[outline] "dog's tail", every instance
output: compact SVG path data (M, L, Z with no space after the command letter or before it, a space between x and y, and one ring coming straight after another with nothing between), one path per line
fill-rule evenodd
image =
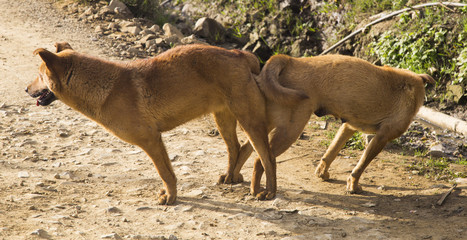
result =
M424 84L435 84L436 82L430 75L426 74L419 74L419 75L421 78Z
M237 52L236 53L241 55L241 56L246 58L251 72L252 73L256 75L258 75L260 72L260 64L258 58L252 53L247 51L239 50L234 49L233 51Z
M284 55L277 55L272 57L267 61L260 74L256 79L259 87L266 97L268 99L275 102L286 105L292 105L309 98L303 91L289 88L282 86L279 82L279 76L283 70L290 61L291 57Z

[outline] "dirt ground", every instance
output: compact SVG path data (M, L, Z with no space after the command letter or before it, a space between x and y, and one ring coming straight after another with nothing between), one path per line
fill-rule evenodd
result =
M203 117L163 134L178 180L178 200L175 206L157 206L156 194L162 183L149 158L138 148L125 143L108 133L104 129L58 101L47 107L37 107L34 100L24 92L25 85L35 77L41 59L31 54L36 48L43 47L53 50L53 42L68 41L76 50L107 58L105 41L97 38L89 28L53 9L50 3L40 0L0 0L0 147L0 239L7 239L420 239L467 239L467 185L459 185L440 207L436 203L451 185L446 182L429 180L407 170L406 166L415 159L398 151L385 150L372 162L363 175L361 182L365 192L359 195L345 194L346 179L362 152L357 150L344 150L331 167L331 182L321 182L313 173L325 148L322 143L328 131L320 129L313 118L307 127L305 140L299 140L284 154L278 158L278 197L270 201L257 201L248 194L252 168L252 157L242 171L246 182L236 185L216 185L217 179L227 166L227 155L225 145L219 136L211 137L208 132L215 127L210 116Z

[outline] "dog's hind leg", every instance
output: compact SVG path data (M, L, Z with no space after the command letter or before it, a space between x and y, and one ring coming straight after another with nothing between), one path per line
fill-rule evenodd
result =
M406 128L400 128L400 124L399 126L395 125L398 127L391 126L381 127L376 134L372 139L369 144L364 151L362 156L357 165L352 171L351 175L347 178L347 191L350 193L358 193L362 191L362 189L358 182L363 172L369 164L382 150L385 146L387 142L399 136L404 132ZM408 124L405 125L408 126Z
M240 149L240 145L238 139L236 131L237 121L234 115L227 109L217 112L213 114L219 131L221 135L227 146L228 156L228 165L226 174L221 175L218 181L219 184L225 183L226 184L243 182L243 177L239 171L235 172L236 167Z
M322 158L318 166L315 171L316 175L324 180L329 180L329 173L328 171L331 164L335 159L337 157L338 153L342 148L350 137L357 131L347 123L344 123L339 129L335 137L325 153Z
M141 147L149 156L154 164L157 171L162 179L164 185L164 189L161 189L159 193L158 200L159 204L164 205L170 205L174 203L177 197L177 193L176 184L177 180L170 161L163 142L160 133L150 136L153 137L145 141L141 141L141 143L136 145Z
M286 151L298 138L303 131L304 127L310 118L311 112L301 112L300 109L306 109L304 108L298 108L299 110L292 112L289 119L283 117L281 118L277 118L273 124L275 127L273 131L269 134L270 140L270 144L271 150L276 158L277 157ZM259 186L263 172L264 172L261 164L260 163L259 158L255 159L252 182L256 182L254 184Z
M261 161L261 165L266 169L266 191L261 191L259 185L255 185L254 181L251 182L251 193L261 200L274 198L277 190L276 171L276 163L275 158L269 146L266 116L265 112L253 112L255 111L246 113L246 115L236 115L240 124L247 135L251 144L260 157ZM246 160L245 156L249 155L247 150L249 150L247 145L244 145L244 151L239 155ZM241 168L241 161L237 161L238 170Z

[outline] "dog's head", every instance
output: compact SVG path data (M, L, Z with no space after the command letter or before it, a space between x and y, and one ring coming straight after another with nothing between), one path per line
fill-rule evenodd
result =
M30 96L37 99L37 105L46 106L58 98L55 93L59 92L62 86L63 79L71 77L68 71L69 60L62 55L65 50L72 50L71 46L67 42L55 43L55 45L57 54L51 52L45 49L41 48L35 50L33 54L37 55L38 54L43 60L39 68L39 74L34 81L27 86L26 91Z

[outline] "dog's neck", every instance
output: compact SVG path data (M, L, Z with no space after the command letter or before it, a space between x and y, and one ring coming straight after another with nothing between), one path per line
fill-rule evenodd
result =
M63 102L74 109L81 112L91 118L96 119L102 110L108 96L124 70L122 66L117 63L98 59L97 58L81 56L80 58L74 59L73 63L70 68L64 76L62 80L62 84L60 92L56 93L57 97Z

